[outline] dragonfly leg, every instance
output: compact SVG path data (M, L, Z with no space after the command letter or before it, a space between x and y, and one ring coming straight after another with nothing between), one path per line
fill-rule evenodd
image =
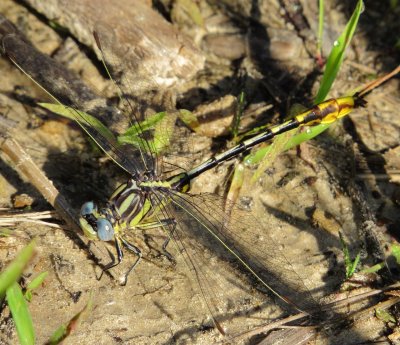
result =
M173 219L166 219L162 221L162 225L165 226L172 226L167 238L165 240L162 246L162 250L164 255L166 256L169 261L175 264L175 261L172 255L167 249L167 247L171 239L171 237L173 237L175 229L176 229L176 220L172 218Z
M121 246L121 244L119 238L115 238L115 245L117 256L117 261L115 262L114 258L113 261L105 266L102 271L98 279L100 281L104 273L105 272L114 267L118 265L122 262L123 256L123 252Z
M167 257L167 258L170 262L175 263L175 261L171 253L168 252L167 247L170 241L171 237L173 237L175 229L176 229L176 220L173 218L167 218L169 219L164 219L154 222L143 224L141 224L140 228L143 229L150 229L162 227L167 232L168 236L165 240L162 246L162 254Z
M121 238L122 243L128 250L137 255L137 259L135 261L128 270L125 274L124 280L122 284L122 285L126 285L129 274L132 272L140 261L142 257L142 254L140 249L134 245L125 240L126 239Z

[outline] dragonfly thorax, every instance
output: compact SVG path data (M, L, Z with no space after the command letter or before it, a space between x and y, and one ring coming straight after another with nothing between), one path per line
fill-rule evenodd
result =
M138 181L145 182L154 180L156 178L155 171L153 170L147 170L143 172L142 172L137 180Z
M131 179L119 186L114 192L110 198L108 205L108 208L112 210L113 216L116 222L121 226L132 227L138 224L140 220L144 217L148 210L146 203L148 203L149 193L141 184L146 183L141 181L140 186L135 180Z

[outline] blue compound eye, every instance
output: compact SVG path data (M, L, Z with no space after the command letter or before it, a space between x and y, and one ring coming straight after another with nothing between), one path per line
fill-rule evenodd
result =
M114 235L114 230L109 220L108 220L104 218L99 218L96 223L97 229L97 235L100 240L105 241L110 241L113 239Z
M90 201L83 204L80 211L80 215L83 217L93 214L93 212L97 209L95 204L91 201Z

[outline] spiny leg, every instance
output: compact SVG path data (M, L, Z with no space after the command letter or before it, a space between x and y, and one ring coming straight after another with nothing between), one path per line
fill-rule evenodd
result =
M110 263L105 266L102 271L98 279L100 281L104 273L105 272L114 267L118 265L122 262L123 256L123 252L121 246L121 244L119 238L116 237L115 240L115 245L117 256L117 261L114 260Z
M121 285L126 285L128 277L135 268L140 261L142 257L141 250L136 246L132 244L122 237L115 237L115 246L117 254L117 260L115 263L114 261L105 266L99 278L100 281L104 272L120 264L123 258L123 254L122 245L128 249L128 250L137 255L137 258L125 274L124 280ZM172 225L172 229L169 231L169 235L164 242L162 246L163 255L165 255L172 263L176 263L173 257L166 248L169 243L172 236L176 228L176 223L175 219L171 218L172 219L165 219L160 221L143 224L139 227L142 229L150 229L158 227L168 227Z
M172 255L167 249L167 247L171 239L171 238L174 234L176 227L177 224L175 219L166 219L165 222L167 222L167 223L163 225L167 226L172 225L172 228L169 233L168 236L164 242L162 246L163 253L168 259L171 262L175 264L175 261Z
M122 285L126 285L129 274L133 271L140 261L142 257L142 254L140 249L134 245L130 243L123 238L121 237L120 239L122 243L128 250L137 255L137 259L136 260L131 266L125 274L123 283L122 284Z
M144 230L148 229L152 229L160 227L165 228L163 227L168 227L172 225L172 229L168 231L168 236L165 240L162 246L162 253L168 260L174 264L175 264L175 261L171 253L170 254L166 248L169 244L170 240L173 235L176 228L176 221L173 217L168 219L164 219L159 221L142 224L141 223L140 228Z

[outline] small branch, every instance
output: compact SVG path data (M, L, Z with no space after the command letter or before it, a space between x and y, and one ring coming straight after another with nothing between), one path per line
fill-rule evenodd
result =
M12 212L8 209L2 209L1 211L8 212L4 214L0 213L0 226L14 226L19 223L32 223L39 224L59 229L63 229L61 225L59 224L48 221L44 221L44 219L54 219L59 217L56 211L32 212Z
M15 165L16 169L25 176L54 208L66 223L79 234L80 232L79 224L76 220L76 216L72 210L72 208L66 200L54 186L52 182L47 178L43 172L33 161L29 154L21 147L17 141L10 137L0 138L0 148L11 160Z

